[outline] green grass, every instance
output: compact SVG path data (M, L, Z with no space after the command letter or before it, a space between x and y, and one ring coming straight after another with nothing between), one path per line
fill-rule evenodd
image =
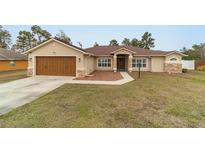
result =
M6 71L0 72L0 84L3 83L19 79L26 78L27 76L27 71L25 70L18 70L14 71Z
M131 74L136 80L121 86L91 85L80 85L66 84L59 88L27 105L22 106L11 112L0 117L0 127L205 127L205 72L200 72L194 71L186 74L174 75L170 75L163 73L143 73L141 79L137 79L137 72Z

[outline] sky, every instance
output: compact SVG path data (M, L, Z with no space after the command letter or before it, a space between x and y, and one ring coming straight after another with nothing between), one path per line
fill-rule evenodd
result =
M144 32L149 31L152 35L155 40L155 48L152 49L168 51L175 50L179 50L185 47L190 48L194 44L205 43L205 26L196 26L192 25L188 26L182 25L184 26L175 25L177 26L159 25L161 26L153 25L146 26L140 25L131 25L127 26L123 25L101 25L103 26L95 25L75 25L77 26L71 25L39 25L44 29L48 31L54 36L60 31L58 30L63 30L71 39L74 45L78 45L77 41L78 42L82 42L83 48L93 47L94 42L98 42L98 44L103 45L108 45L110 40L116 39L120 44L124 38L136 38L140 39ZM18 35L19 31L24 30L30 31L32 25L3 25L4 29L8 30L11 34L13 43L14 43Z

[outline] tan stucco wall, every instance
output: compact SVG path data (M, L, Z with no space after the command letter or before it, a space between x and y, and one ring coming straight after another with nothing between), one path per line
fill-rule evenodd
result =
M178 60L175 62L181 62L182 58L183 57L179 54L173 53L175 54L171 54L165 57L165 61L170 61L170 59L175 58Z
M132 58L146 59L147 64L146 62L146 68L141 67L141 69L139 70L144 71L150 71L151 69L151 62L150 58L146 57L139 57L135 56ZM138 71L138 68L133 67L132 71L133 70L134 71Z
M151 72L164 72L164 69L165 57L151 57Z
M85 56L84 66L86 67L86 74L88 74L92 73L95 69L95 58L92 56Z
M35 74L35 73L36 67L35 69L36 63L36 56L76 56L76 76L78 76L82 73L86 74L84 73L87 71L85 65L86 67L84 60L84 54L81 52L54 41L51 42L43 46L36 49L31 53L29 53L28 58L28 70L31 70L32 68L33 74L34 76ZM32 60L30 59L31 57L32 59Z

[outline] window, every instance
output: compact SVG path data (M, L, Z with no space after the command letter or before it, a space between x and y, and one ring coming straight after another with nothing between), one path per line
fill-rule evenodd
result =
M177 59L175 58L171 58L170 61L177 61Z
M97 66L100 67L111 67L111 59L109 58L100 58L99 57Z
M141 65L142 68L146 68L147 64L146 65L147 61L146 63L147 60L143 58L134 58L132 62L132 67L137 67L137 68Z

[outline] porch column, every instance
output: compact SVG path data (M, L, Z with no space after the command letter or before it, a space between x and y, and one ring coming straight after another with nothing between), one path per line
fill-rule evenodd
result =
M131 55L129 55L128 60L128 71L131 72L132 72L132 62L133 56Z
M113 57L113 69L115 73L117 70L117 56L115 54Z

